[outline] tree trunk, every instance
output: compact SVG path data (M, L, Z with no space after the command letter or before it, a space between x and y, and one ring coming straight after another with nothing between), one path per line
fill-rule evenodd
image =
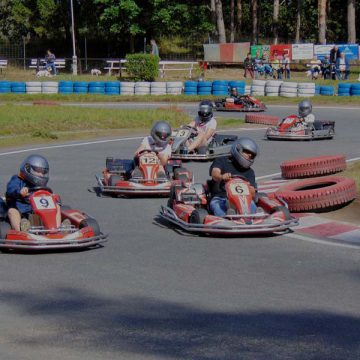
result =
M347 3L347 18L348 38L348 43L356 43L356 35L355 16L355 0L348 0Z
M318 0L318 4L319 32L319 43L322 44L326 44L326 15L327 1L325 0Z
M235 30L234 23L235 7L234 0L231 0L230 3L230 43L234 43L234 38L235 38L234 34Z
M258 10L258 4L257 0L251 0L252 10L252 43L255 44L257 43L258 29L258 18L257 14Z
M215 0L211 0L210 3L211 18L212 22L215 26L217 29L217 25L216 19L217 21L216 12Z
M280 8L279 0L274 0L273 5L273 30L274 38L273 42L275 45L278 44L278 29L279 11L279 6Z
M224 22L223 15L222 4L222 0L215 0L216 9L217 25L219 36L219 43L226 43L226 38Z
M239 40L240 38L240 37L242 29L242 2L241 0L237 0L237 21L236 30Z
M297 3L297 7L296 24L296 28L295 43L299 43L300 42L300 38L301 20L302 8L303 4L303 0L298 0Z

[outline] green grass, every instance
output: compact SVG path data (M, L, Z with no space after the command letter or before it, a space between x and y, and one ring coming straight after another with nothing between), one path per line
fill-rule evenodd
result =
M340 175L347 177L349 177L355 180L358 192L359 194L360 190L360 161L358 161L356 162L351 164L347 166L347 170L341 173Z

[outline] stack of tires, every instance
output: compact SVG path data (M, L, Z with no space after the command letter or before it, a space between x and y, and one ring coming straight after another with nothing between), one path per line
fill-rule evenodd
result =
M212 84L212 94L216 96L226 96L229 94L228 81L226 80L214 80Z
M340 83L338 86L338 96L350 96L351 94L351 88L352 84L348 83Z
M134 95L135 83L133 82L121 82L120 89L120 94L123 95Z
M285 97L297 97L298 88L298 84L294 82L284 82L281 84L280 91L280 96Z
M136 82L135 85L135 95L149 95L150 93L150 82L143 81L141 82Z
M316 84L315 87L315 95L320 95L320 90L321 86Z
M351 96L360 96L360 84L351 84L351 87L350 92Z
M167 86L166 82L152 82L150 87L151 93L151 95L166 95L167 90Z
M99 82L95 81L97 82L89 82L88 89L88 93L91 94L105 94L105 82Z
M120 82L118 81L107 81L109 82L105 82L105 94L108 95L119 95L120 93Z
M26 93L26 83L24 82L12 82L11 85L11 92L13 93L22 94ZM40 92L41 94L41 91Z
M320 95L329 96L333 96L334 94L334 87L330 85L331 86L321 86L320 91Z
M206 96L207 95L211 95L212 93L212 82L210 81L199 81L197 91L198 91L198 95Z
M246 84L245 81L230 81L229 84L230 89L232 88L236 88L239 95L244 95L245 93L245 88Z
M86 82L78 81L73 83L73 92L76 94L87 94L88 92L88 83Z
M280 87L283 82L278 80L270 80L266 82L265 88L265 92L266 96L279 96L280 92Z
M266 81L264 80L253 80L251 87L251 95L256 96L265 96L265 89Z
M176 95L178 95L182 94L183 87L183 83L178 81L173 81L175 82L167 82L166 85L166 90L167 94Z
M24 86L26 83L26 93L29 94L41 94L42 92L42 83L38 81L31 81L24 83ZM18 93L22 93L22 90L19 89ZM14 92L13 88L12 91Z
M298 96L301 97L313 97L315 94L315 83L311 83L307 82L308 83L299 83L298 86Z
M187 95L197 95L197 82L195 81L185 81L184 86L184 94Z
M250 95L251 93L251 85L247 85L245 86L245 90L244 94L246 95Z
M0 93L11 93L11 82L7 81L0 81Z
M57 94L58 92L59 83L55 81L44 81L46 82L42 82L42 93L45 94Z
M72 94L74 91L74 83L71 81L60 81L59 83L59 87L58 89L59 93L64 94Z

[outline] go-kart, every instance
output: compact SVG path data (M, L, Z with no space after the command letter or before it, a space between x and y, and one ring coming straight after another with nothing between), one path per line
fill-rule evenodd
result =
M215 109L218 111L227 111L250 112L260 112L265 111L266 107L261 101L251 96L247 95L242 95L235 98L233 97L229 97L224 99L220 99L215 101Z
M281 120L277 126L268 128L265 135L267 139L274 140L304 140L327 139L333 139L335 132L335 121L319 120L315 121L312 127L309 127L300 120L297 115L293 114Z
M169 194L172 180L179 179L189 182L193 181L191 172L182 167L181 161L169 160L165 168L165 173L161 173L162 168L156 152L147 150L142 150L138 155L138 167L134 172L135 166L134 160L115 159L109 156L106 160L106 169L103 170L102 175L95 175L101 192L108 195L125 196L168 196Z
M30 192L27 198L32 208L32 213L29 215L30 227L27 231L16 231L11 228L7 218L7 210L5 201L1 204L0 217L0 249L27 250L52 250L69 249L86 248L95 246L106 241L107 236L101 232L97 221L85 213L60 204L60 199L59 195L54 194L50 188L46 187L36 187L28 189ZM68 219L69 225L62 224L65 219ZM57 213L61 211L61 216Z
M206 146L200 147L193 152L189 153L187 150L187 142L192 140L197 137L198 133L197 128L186 125L178 129L173 131L171 136L172 146L172 152L171 159L194 160L211 160L218 157L230 154L231 144L238 139L236 135L225 135L215 134L211 142Z
M227 216L223 217L216 216L211 214L209 208L210 198L209 189L210 183L205 185L199 184L186 184L179 182L174 182L171 191L167 206L162 206L160 210L160 217L188 232L209 234L216 235L233 235L266 234L287 230L290 226L294 226L298 224L298 220L291 216L284 201L279 198L274 197L270 198L266 194L260 193L255 193L247 180L241 177L234 177L227 181L225 186L228 202ZM257 208L254 214L251 205L255 199Z

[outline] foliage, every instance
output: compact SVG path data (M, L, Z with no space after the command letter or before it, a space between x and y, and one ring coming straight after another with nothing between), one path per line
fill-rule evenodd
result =
M145 54L139 53L141 54L129 54L126 56L127 64L126 62L127 71L132 78L136 81L142 80L147 81L154 81L158 75L159 63L160 57L149 54Z

